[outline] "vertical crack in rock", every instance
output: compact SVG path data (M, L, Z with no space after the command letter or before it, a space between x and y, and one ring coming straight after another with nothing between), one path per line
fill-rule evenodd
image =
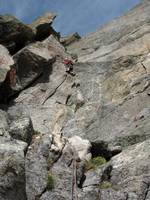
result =
M146 187L144 196L143 200L148 200L147 197L150 190L149 191L150 187L150 183L148 183L144 182L145 185L146 183ZM149 197L148 196L148 198L149 198Z
M57 90L65 81L67 77L67 75L66 75L61 83L56 87L54 91L50 91L50 94L48 91L45 98L42 102L41 104L43 105L49 98L55 94Z

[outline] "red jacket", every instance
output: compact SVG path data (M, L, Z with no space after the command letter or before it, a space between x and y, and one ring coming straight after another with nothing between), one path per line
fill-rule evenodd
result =
M66 59L65 58L63 62L65 65L69 65L69 64L73 65L73 64L72 60Z

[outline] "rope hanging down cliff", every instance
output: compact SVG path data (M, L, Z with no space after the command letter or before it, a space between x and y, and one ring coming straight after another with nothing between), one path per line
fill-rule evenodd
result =
M73 153L73 157L72 164L73 162L72 175L72 196L71 200L78 200L77 189L77 158L75 154L75 152Z

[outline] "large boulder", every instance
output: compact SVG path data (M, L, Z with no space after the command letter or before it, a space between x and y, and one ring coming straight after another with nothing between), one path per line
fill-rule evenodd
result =
M66 74L64 65L61 60L67 55L63 46L52 36L51 36L41 43L39 43L32 45L27 48L28 51L31 56L24 55L24 60L22 55L17 55L20 61L19 65L20 69L18 75L18 79L20 79L20 88L22 89L27 86L31 83L33 87L29 87L22 91L19 95L14 101L24 105L29 108L34 129L43 133L49 132L49 130L53 131L56 121L57 123L57 118L61 118L61 113L65 112L65 104L69 95L70 95L73 78L72 76ZM23 61L25 64L21 65ZM25 71L25 74L21 73ZM17 90L17 84L15 89ZM22 51L20 54L24 53ZM20 91L19 86L18 91ZM27 71L24 70L27 68Z
M23 47L28 43L32 41L33 41L34 37L34 33L32 31L29 27L25 25L17 19L14 17L10 15L0 15L0 44L2 44L9 49L9 50L12 54L14 53Z
M19 106L13 106L9 108L7 112L8 114L9 133L9 134L12 138L26 142L29 146L30 142L31 144L32 136L34 132L31 119L29 113L26 109L25 107L21 106L17 105Z
M38 42L34 44L31 44L26 47L13 56L15 64L12 66L10 71L8 72L4 82L3 83L0 87L0 93L2 93L0 100L1 102L5 100L5 101L10 97L16 93L22 90L27 87L31 84L42 75L45 83L49 81L49 77L52 72L52 65L55 61L57 54L63 57L67 54L64 53L64 49L59 43L53 36L49 36L51 37L49 38L43 42Z
M48 73L51 73L51 65L53 62L55 58L54 52L48 49L41 43L36 43L34 44L33 44L24 48L24 49L14 56L15 63L14 68L16 69L17 75L17 80L16 87L13 89L18 91L23 89L36 80L43 72L47 70Z
M89 160L91 157L91 152L90 154L91 146L91 145L89 141L88 140L84 140L78 136L74 136L71 138L69 138L69 142L78 153L78 155L81 161L82 160Z

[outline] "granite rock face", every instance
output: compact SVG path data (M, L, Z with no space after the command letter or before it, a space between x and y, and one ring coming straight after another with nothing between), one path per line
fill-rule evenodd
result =
M5 200L64 200L68 199L91 200L150 200L150 194L149 188L150 184L149 154L150 138L150 32L150 2L145 0L125 15L105 25L101 29L67 45L67 50L53 34L44 35L42 39L26 46L11 57L3 46L0 46L0 53L6 57L7 65L1 65L0 72L4 72L1 77L0 90L0 199ZM74 63L74 74L67 73L63 61L66 57L71 58L72 54L78 56L78 62ZM52 24L55 15L47 15L31 24L35 35L37 27L45 23Z
M110 179L116 188L118 187L118 190L120 190L128 194L128 199L149 199L149 178L150 174L149 165L149 158L148 160L149 154L149 144L150 140L147 140L143 142L130 147L125 150L120 154L114 157L111 161L112 166L111 177Z
M25 179L25 156L29 143L31 140L33 132L33 129L29 115L25 114L25 110L18 107L17 108L19 110L15 110L17 106L15 106L15 108L11 107L7 113L6 110L0 110L0 199L5 200L10 200L14 199L19 200L21 199L26 200Z
M125 15L104 26L96 32L88 35L79 41L72 44L67 48L69 52L78 54L78 62L75 68L77 74L76 78L76 82L85 102L80 109L77 110L73 118L68 122L64 128L65 135L69 131L71 135L77 134L93 141L105 141L112 145L120 145L124 147L146 139L149 137L149 120L146 116L149 109L149 64L150 52L149 48L150 40L149 12L150 8L150 1L144 1ZM78 124L78 129L76 129L75 121L80 118L81 119ZM70 131L70 126L74 126L74 130Z
M111 61L121 57L124 55L123 57L133 55L137 56L141 53L143 54L149 51L149 15L148 17L149 9L149 0L145 0L147 1L143 1L133 9L123 16L116 19L109 23L105 25L97 31L90 34L83 38L78 42L74 43L68 47L68 51L72 52L77 53L80 58L79 60L84 62L89 61L103 62L107 61Z

